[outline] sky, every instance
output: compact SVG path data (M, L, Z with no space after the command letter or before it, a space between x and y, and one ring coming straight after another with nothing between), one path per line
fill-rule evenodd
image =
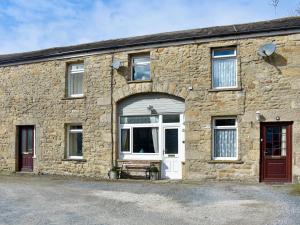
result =
M0 54L5 54L37 50L47 48L71 45L97 41L163 32L223 25L260 21L296 15L295 9L300 6L300 0L280 0L276 12L271 4L272 0L0 0Z

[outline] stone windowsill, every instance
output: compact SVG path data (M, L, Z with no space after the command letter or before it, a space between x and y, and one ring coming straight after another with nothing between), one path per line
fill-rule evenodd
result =
M208 161L207 162L207 163L212 164L243 164L244 162L240 160L210 160Z
M85 159L62 159L62 161L76 162L87 162L87 160Z
M82 99L86 99L86 97L85 96L82 96L78 97L65 97L60 100L73 100Z
M208 92L216 92L231 91L242 91L242 88L240 87L236 87L238 88L229 88L215 89L209 89Z
M143 83L151 83L154 81L150 80L131 80L126 82L128 83L126 84L130 84Z

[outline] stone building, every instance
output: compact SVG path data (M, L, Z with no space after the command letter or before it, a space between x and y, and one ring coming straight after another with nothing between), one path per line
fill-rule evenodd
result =
M300 17L291 17L276 20L244 24L214 27L121 39L0 56L0 171L7 173L19 171L32 171L36 173L85 176L105 178L110 167L128 162L154 162L160 165L162 179L229 180L249 182L269 181L300 182ZM276 49L273 55L263 51L258 54L262 46Z

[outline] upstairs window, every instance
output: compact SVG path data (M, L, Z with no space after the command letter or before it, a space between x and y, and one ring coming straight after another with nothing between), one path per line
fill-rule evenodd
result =
M133 81L142 80L149 80L151 79L150 74L150 56L149 54L147 55L136 56L132 57L132 63L131 61L132 67L132 79Z
M212 54L212 88L216 89L227 88L233 88L237 87L237 66L236 49L234 48L221 48L219 49L213 49Z
M75 64L70 64L68 68L68 97L82 97L83 95L83 82L84 68L84 64L82 63L79 63Z

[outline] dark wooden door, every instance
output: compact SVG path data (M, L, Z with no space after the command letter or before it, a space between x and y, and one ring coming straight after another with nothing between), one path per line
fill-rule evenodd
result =
M260 177L261 182L291 182L291 168L292 146L292 123L261 123L261 154Z
M34 127L32 126L22 126L20 127L19 128L19 144L18 142L19 149L19 153L20 157L19 160L19 169L22 171L33 171L33 166L34 146Z

